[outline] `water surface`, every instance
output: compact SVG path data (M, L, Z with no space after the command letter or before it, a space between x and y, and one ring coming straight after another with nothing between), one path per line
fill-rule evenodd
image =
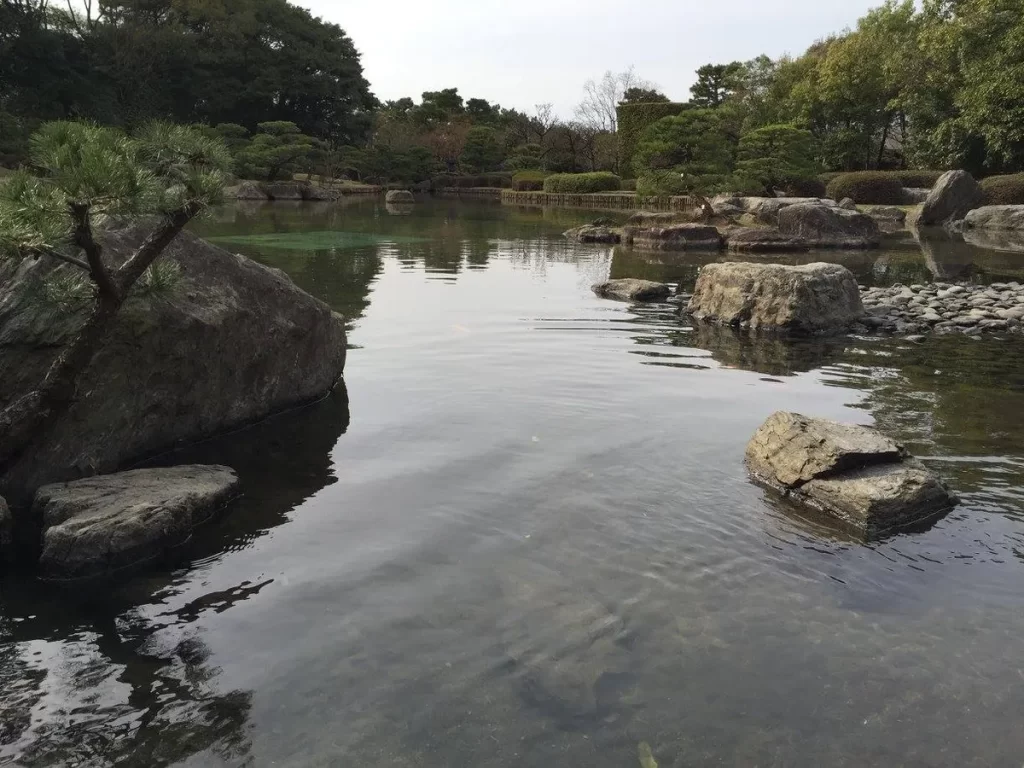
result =
M676 256L567 244L559 233L595 214L437 201L403 212L363 201L350 205L233 207L201 225L201 232L280 269L351 320L346 386L322 403L172 458L229 463L240 471L248 493L227 516L202 530L180 562L98 595L60 595L17 579L4 583L0 613L0 762L31 766L637 766L638 744L647 742L660 766L1016 766L1024 762L1024 591L1024 343L1017 339L870 339L756 343L727 331L690 328L666 305L639 306L596 299L588 286L610 275L650 277L691 285L699 265L722 256ZM769 502L743 472L743 447L760 422L777 408L879 425L940 471L964 498L963 505L930 528L867 544ZM879 252L841 257L865 283L1020 279L1022 256L939 241L922 248L902 237Z

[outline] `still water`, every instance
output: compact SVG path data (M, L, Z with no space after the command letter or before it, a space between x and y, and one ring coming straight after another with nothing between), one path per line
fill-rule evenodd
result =
M701 263L720 256L638 255L604 246L570 246L559 233L595 214L442 202L421 204L408 216L372 200L348 205L234 207L201 224L201 233L284 271L351 320L346 387L319 404L168 459L226 462L240 471L248 494L225 517L201 530L180 562L92 596L55 594L25 581L4 582L0 610L0 763L29 766L472 766L636 767L648 748L658 766L1021 766L1024 748L1024 341L955 338L752 343L725 331L693 330L666 305L638 306L596 299L588 286L610 275L651 277L691 285ZM949 479L965 503L933 527L865 545L768 503L741 466L744 444L761 421L777 408L882 426ZM1024 255L896 238L882 251L843 258L865 283L1021 279Z

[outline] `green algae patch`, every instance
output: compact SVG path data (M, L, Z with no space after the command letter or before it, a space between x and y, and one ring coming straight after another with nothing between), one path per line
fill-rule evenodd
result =
M261 234L217 236L208 238L211 242L228 245L250 246L258 248L270 248L297 251L337 250L366 247L386 243L404 243L423 242L426 238L356 232L328 231L313 231L311 232L288 232Z
M638 758L641 768L658 768L658 764L653 755L650 745L646 742L640 742L638 746Z

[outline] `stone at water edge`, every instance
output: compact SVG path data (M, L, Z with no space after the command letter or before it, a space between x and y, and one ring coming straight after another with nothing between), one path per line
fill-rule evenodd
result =
M238 494L238 478L231 468L214 465L188 465L168 468L135 470L45 486L38 490L33 505L33 515L43 523L43 549L40 561L41 576L48 579L69 580L107 577L152 561L187 541L193 529L208 519Z
M982 188L967 171L948 171L940 177L925 201L916 222L922 226L938 226L964 219L970 211L982 205L984 194Z
M827 514L863 536L876 536L904 526L934 518L954 507L958 501L941 480L908 454L903 446L870 428L779 411L769 417L757 431L746 448L746 463L754 479L773 488L794 501Z
M300 201L304 199L303 190L303 185L290 182L267 183L264 188L271 200L278 201Z
M268 201L271 199L266 191L256 183L247 181L242 183L237 189L236 194L236 199L241 200Z
M996 206L985 206L972 210L967 215L964 223L965 229L1018 230L1024 231L1024 205L998 205Z
M621 300L658 302L667 300L670 294L670 290L668 286L662 283L646 280L630 278L623 278L598 283L591 286L594 293L601 297Z
M565 231L564 236L571 241L582 243L613 244L617 244L621 242L621 231L604 225L584 225Z
M736 262L709 264L702 268L687 310L695 319L758 330L803 334L841 333L851 326L864 314L857 280L850 270L838 264L816 263L798 266Z
M881 233L877 223L869 216L860 212L810 203L787 206L779 212L778 219L779 233L805 239L811 247L865 249L877 247L881 240Z
M623 242L642 249L673 251L704 250L718 250L723 247L724 241L719 231L713 226L691 223L663 226L627 226L623 228Z
M397 203L406 204L415 203L415 198L412 192L408 190L391 190L386 193L385 200L388 203L396 204Z
M804 238L785 235L773 229L746 227L731 227L726 229L724 235L728 250L739 252L760 253L788 253L808 251L810 247Z
M854 200L848 197L846 197L839 202L838 207L847 210L857 211L858 209L856 204Z

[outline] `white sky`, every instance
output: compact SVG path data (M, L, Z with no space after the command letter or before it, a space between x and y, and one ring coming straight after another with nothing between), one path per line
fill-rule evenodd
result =
M686 100L698 65L750 59L760 54L802 53L813 41L855 25L857 19L882 0L648 0L639 3L621 0L292 0L344 28L361 52L364 69L374 93L382 100L411 96L418 101L422 91L456 87L464 98L477 97L530 112L535 104L552 102L560 116L569 117L587 79L599 78L606 70L620 71L634 65L637 74L656 83L671 99Z

